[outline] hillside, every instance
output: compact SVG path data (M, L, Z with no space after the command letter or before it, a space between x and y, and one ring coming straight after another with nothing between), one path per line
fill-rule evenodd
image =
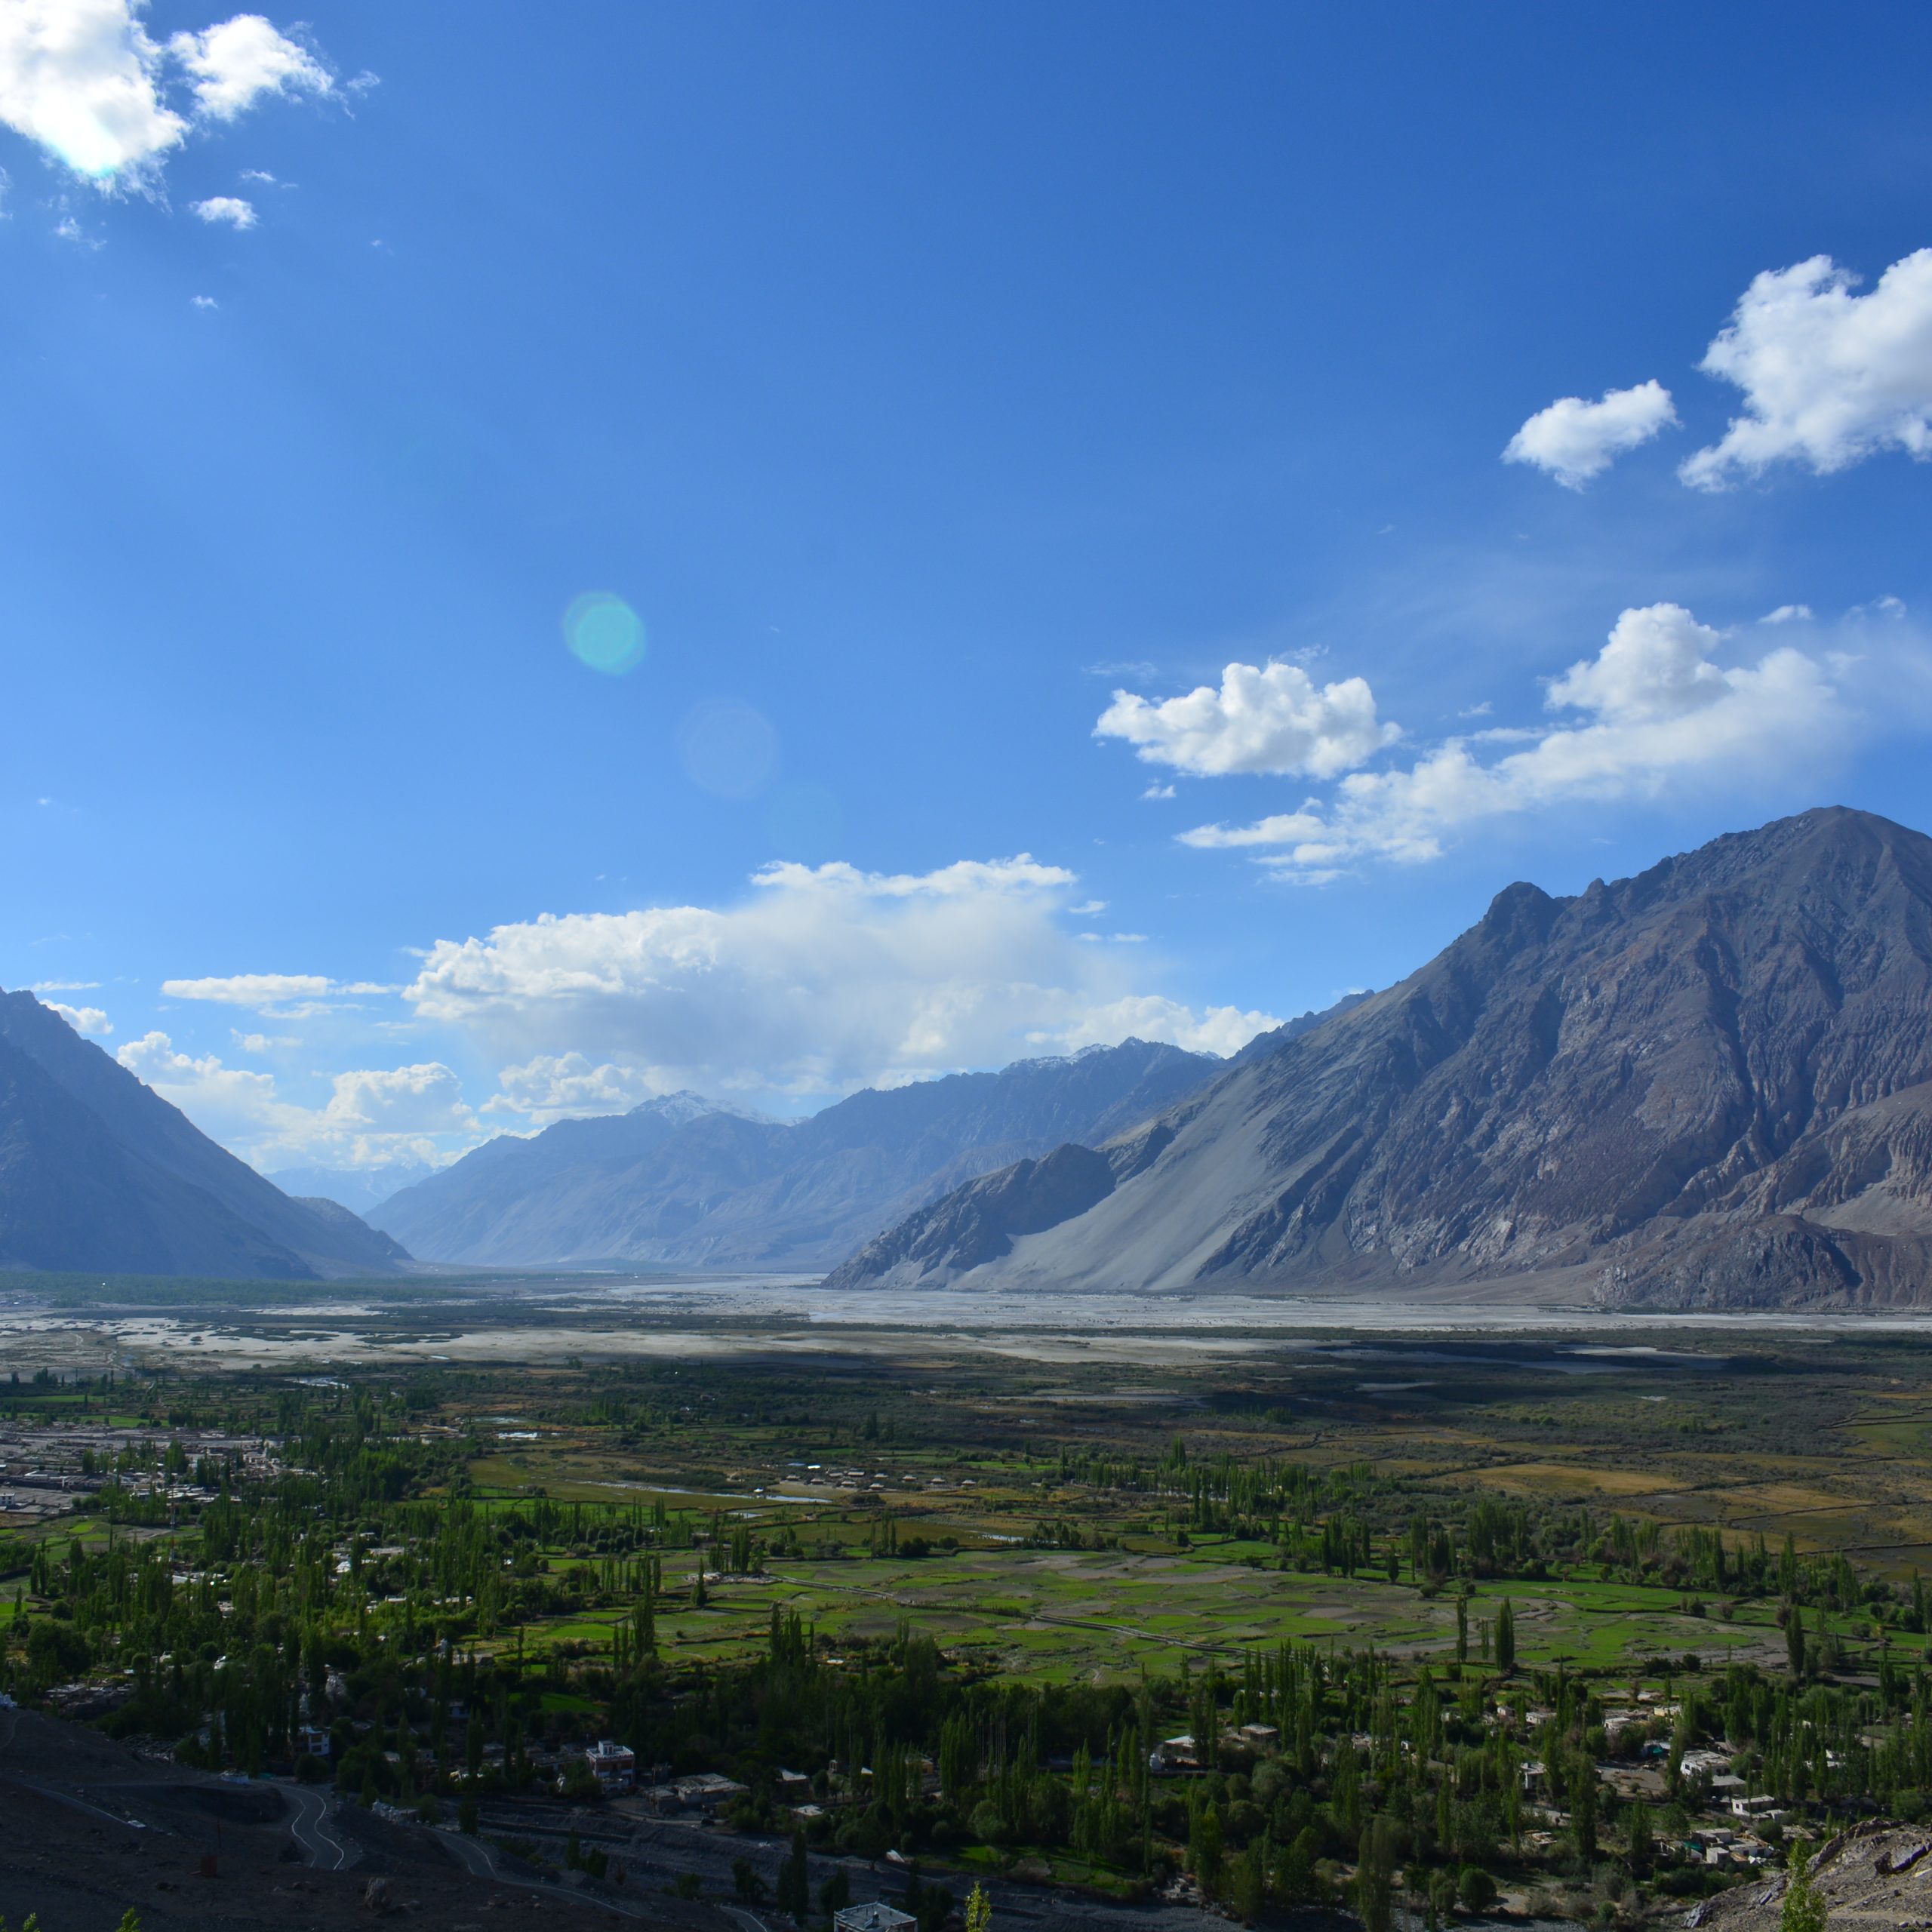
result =
M291 1198L197 1131L185 1116L29 993L0 994L0 1266L242 1278L309 1278L389 1273L409 1258L402 1248L331 1202L318 1208Z
M728 1111L686 1095L650 1103L626 1115L561 1123L528 1140L504 1136L374 1210L371 1218L421 1258L478 1266L623 1260L667 1266L811 1269L829 1266L871 1235L968 1179L1072 1141L1100 1140L1135 1126L1201 1085L1223 1063L1164 1044L1131 1041L1064 1057L1021 1061L998 1073L964 1074L887 1091L865 1090L796 1124Z
M995 1226L1001 1205L988 1195L946 1201L856 1254L832 1281L1138 1291L1396 1291L1634 1306L1725 1308L1922 1304L1932 1293L1932 840L1873 816L1835 808L1727 837L1630 878L1561 900L1521 884L1500 894L1482 920L1410 978L1229 1070L1144 1128L1106 1145L1113 1187L1047 1229Z

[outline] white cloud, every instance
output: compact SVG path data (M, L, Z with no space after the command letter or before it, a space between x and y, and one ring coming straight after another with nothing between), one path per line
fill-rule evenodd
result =
M325 976L309 974L245 974L229 976L164 980L161 989L163 995L172 998L235 1005L266 1011L294 1001L308 1001L392 992L396 989L377 983L335 981Z
M1624 611L1598 656L1576 663L1549 686L1549 707L1582 712L1588 721L1539 732L1527 747L1484 764L1471 749L1475 740L1451 739L1407 769L1346 777L1327 805L1315 801L1247 826L1204 825L1181 835L1196 848L1251 849L1284 874L1321 877L1364 857L1415 862L1439 857L1446 838L1474 821L1584 801L1652 796L1674 785L1802 768L1843 738L1850 719L1839 687L1848 659L1812 657L1788 647L1771 651L1753 663L1724 669L1713 659L1723 640L1681 607L1667 604Z
M258 1008L297 998L318 998L330 992L333 982L324 976L294 974L240 974L226 977L164 980L161 989L165 997Z
M1177 795L1174 783L1155 781L1149 783L1139 795L1143 801L1158 801L1174 798Z
M1700 623L1683 607L1669 602L1623 611L1596 658L1579 661L1551 684L1546 702L1549 708L1588 710L1613 723L1644 723L1681 716L1715 702L1733 688L1737 674L1722 672L1708 655L1722 645L1719 632Z
M115 1056L121 1065L189 1114L204 1131L226 1142L240 1133L259 1133L303 1111L277 1102L272 1075L227 1067L214 1054L197 1058L176 1050L169 1035L157 1030L125 1044Z
M222 195L191 203L191 211L206 224L226 223L238 230L245 231L257 225L257 216L251 203L242 198Z
M112 1034L113 1028L103 1010L91 1007L74 1008L58 1001L49 1001L51 1010L60 1014L75 1032L85 1035L103 1037Z
M1609 467L1617 456L1641 445L1678 421L1669 392L1654 379L1624 390L1609 390L1595 403L1574 396L1563 398L1527 419L1503 451L1504 460L1540 468L1567 488L1577 489Z
M363 1069L339 1073L333 1077L334 1093L321 1116L327 1129L414 1136L466 1131L475 1126L475 1116L463 1098L460 1079L451 1067L432 1061L388 1070Z
M295 91L325 96L333 89L333 77L313 53L280 32L260 14L242 14L199 32L177 32L168 42L168 51L190 75L198 112L210 118L231 121L266 94L283 96Z
M162 54L140 25L134 0L11 0L0 9L0 121L43 147L76 174L106 182L123 173L137 178L186 136L187 122L163 103L158 87Z
M1029 1035L1030 1044L1070 1052L1090 1044L1110 1044L1129 1038L1164 1041L1189 1051L1227 1057L1257 1035L1283 1023L1273 1015L1229 1006L1209 1008L1198 1013L1173 1001L1155 996L1129 996L1093 1008L1071 1024Z
M288 1036L272 1036L257 1032L245 1032L231 1029L229 1036L238 1049L258 1056L275 1050L292 1048L300 1044L299 1038Z
M757 875L745 900L724 909L687 906L541 918L431 948L408 994L419 1020L460 1026L528 1060L534 1071L505 1084L506 1095L541 1097L546 1076L622 1082L623 1092L695 1088L709 1092L809 1096L964 1067L996 1066L1045 1045L1074 1046L1136 1030L1185 1044L1274 1024L1268 1016L1206 1013L1136 993L1115 949L1084 947L1059 921L1074 875L1023 855L1007 862L955 864L925 875L877 875L845 865L770 866Z
M208 311L214 310L219 306L215 298L203 294L196 294L190 298L192 306L198 310Z
M33 983L29 989L37 995L50 992L88 991L98 989L100 983L94 981L78 981L53 980Z
M485 1114L515 1113L544 1124L561 1118L606 1115L627 1109L666 1091L661 1083L637 1069L609 1062L595 1066L583 1053L573 1051L558 1055L538 1054L524 1064L502 1068L498 1077L501 1092L484 1105Z
M1781 605L1758 620L1762 624L1776 625L1811 620L1814 614L1810 607L1801 603Z
M0 121L37 144L71 172L104 187L148 183L189 131L193 119L229 121L263 94L329 94L334 81L318 57L256 14L242 14L198 32L177 32L163 49L149 36L142 20L145 0L6 0L0 6ZM187 115L168 101L171 63L186 74L192 97Z
M1755 277L1700 365L1705 372L1735 384L1743 393L1746 413L1732 420L1719 442L1693 454L1679 469L1687 484L1713 491L1784 460L1803 461L1817 474L1831 474L1887 449L1900 448L1921 461L1932 456L1932 248L1906 256L1887 269L1869 294L1852 294L1860 278L1823 255Z
M121 1048L118 1063L183 1111L204 1131L258 1164L315 1161L324 1164L364 1165L379 1163L405 1151L438 1158L438 1143L454 1136L466 1142L475 1139L479 1124L462 1097L459 1078L448 1066L430 1063L390 1069L356 1069L332 1075L331 1098L321 1107L304 1106L281 1097L274 1075L228 1066L213 1054L198 1057L177 1051L168 1035L154 1030Z
M1119 689L1094 728L1094 736L1119 737L1135 745L1137 758L1195 775L1290 774L1327 778L1361 763L1401 735L1398 726L1377 722L1374 695L1365 680L1356 676L1318 688L1300 665L1272 660L1262 667L1232 663L1226 667L1219 689L1204 685L1185 695L1155 703Z

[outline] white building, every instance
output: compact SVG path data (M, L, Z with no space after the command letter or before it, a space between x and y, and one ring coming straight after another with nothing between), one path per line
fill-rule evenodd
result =
M635 1784L636 1763L634 1751L616 1742L601 1740L586 1754L586 1762L604 1793L610 1795L630 1791Z

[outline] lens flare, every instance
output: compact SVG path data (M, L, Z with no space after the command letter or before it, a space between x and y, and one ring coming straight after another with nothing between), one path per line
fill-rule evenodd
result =
M571 653L586 666L605 675L620 675L632 669L645 656L648 635L641 619L624 600L611 592L593 592L579 595L568 607L562 617L563 635Z
M678 732L678 750L686 774L699 786L721 797L746 801L764 792L775 776L779 759L778 737L769 721L757 710L736 700L713 700L698 706L685 718Z

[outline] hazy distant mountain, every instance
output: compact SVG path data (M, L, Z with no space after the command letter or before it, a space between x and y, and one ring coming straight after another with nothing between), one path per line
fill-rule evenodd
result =
M269 1278L314 1278L389 1272L409 1257L396 1243L331 1203L325 1212L288 1196L202 1134L176 1109L29 994L0 994L0 1266Z
M651 1103L625 1115L561 1123L530 1140L501 1137L374 1210L372 1219L423 1259L491 1266L624 1260L672 1267L808 1269L826 1267L870 1235L969 1177L1074 1140L1105 1139L1163 1109L1222 1066L1214 1057L1133 1040L1066 1057L1023 1061L998 1073L962 1075L885 1091L866 1090L795 1124L731 1112L688 1094Z
M321 1198L337 1202L361 1217L404 1188L413 1185L438 1171L432 1163L413 1158L392 1161L374 1168L349 1169L309 1166L277 1170L265 1177L285 1193L297 1198Z
M1871 815L1832 808L1725 838L1631 879L1558 900L1524 884L1500 894L1482 920L1407 980L1231 1068L1193 1097L1106 1148L1111 1185L1067 1189L1055 1225L1040 1226L1042 1202L988 1180L933 1205L873 1242L832 1277L834 1281L1125 1291L1343 1290L1672 1306L1853 1306L1932 1302L1932 840Z

